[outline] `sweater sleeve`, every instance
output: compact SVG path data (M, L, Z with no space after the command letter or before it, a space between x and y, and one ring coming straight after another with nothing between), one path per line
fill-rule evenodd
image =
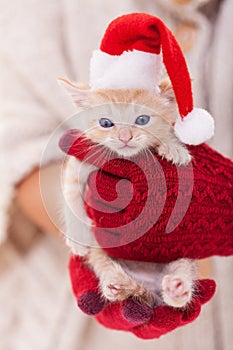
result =
M23 0L23 5L19 2L9 2L1 0L3 10L0 14L0 27L5 29L0 34L1 47L0 52L0 172L0 241L5 238L7 225L7 211L13 197L15 185L35 168L39 166L42 154L50 135L57 126L75 110L66 98L55 80L59 76L72 77L72 68L66 54L63 44L63 14L58 1L52 0L46 4L46 11L39 0ZM47 159L48 162L54 159Z

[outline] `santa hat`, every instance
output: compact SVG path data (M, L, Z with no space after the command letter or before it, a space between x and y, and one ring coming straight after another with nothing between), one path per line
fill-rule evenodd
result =
M176 121L174 127L175 134L183 143L197 145L204 142L213 136L214 132L214 120L208 112L202 109L193 107L193 102L191 80L183 54L176 40L171 32L160 19L151 15L142 13L134 13L121 16L110 23L105 33L99 50L94 51L91 61L90 68L90 84L92 89L141 89L153 91L159 93L158 87L163 63L171 81L176 98L180 116Z

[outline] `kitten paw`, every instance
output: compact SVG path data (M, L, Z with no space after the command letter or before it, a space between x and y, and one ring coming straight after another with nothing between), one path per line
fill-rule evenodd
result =
M191 300L192 294L192 283L190 282L185 281L181 278L179 276L167 275L163 277L162 284L162 293L164 302L168 305L175 307L183 307Z
M158 147L158 154L162 157L166 159L167 161L171 161L174 164L179 166L183 165L187 165L191 160L191 156L185 146L179 145L181 144L169 146L163 144Z
M122 301L126 299L130 296L132 296L136 297L140 299L146 299L146 292L144 288L129 277L121 276L120 278L105 282L102 286L102 292L105 297L110 301L114 302L115 301Z

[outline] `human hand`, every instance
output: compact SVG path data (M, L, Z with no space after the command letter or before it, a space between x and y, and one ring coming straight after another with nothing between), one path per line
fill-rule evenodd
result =
M233 203L233 193L232 189L233 175L233 163L206 145L189 147L193 158L192 163L188 166L177 167L158 156L156 153L134 159L122 159L113 154L111 158L101 146L94 145L90 140L86 139L76 130L68 130L63 136L60 142L60 146L64 152L97 166L101 169L90 176L86 193L86 209L95 226L93 232L100 246L112 257L142 261L167 262L185 257L195 259L200 259L216 255L228 256L233 254L233 237L232 233L233 225L232 217ZM101 157L96 157L96 149L101 153ZM95 153L91 152L93 144L95 148Z
M196 281L196 285L191 302L184 308L174 308L166 305L162 305L151 308L145 304L141 304L134 299L130 298L122 302L111 303L106 301L99 292L98 280L94 274L85 264L81 257L75 256L71 256L69 266L70 275L73 291L80 309L85 313L89 315L95 316L98 322L108 328L119 330L128 331L143 339L150 339L157 338L177 328L187 324L195 320L201 312L202 305L211 299L215 292L215 281L208 279Z

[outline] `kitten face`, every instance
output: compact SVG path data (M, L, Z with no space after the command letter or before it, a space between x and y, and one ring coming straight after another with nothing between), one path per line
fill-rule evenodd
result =
M159 135L164 135L169 133L170 127L167 122L163 120L152 111L141 106L133 104L117 103L111 103L104 105L98 110L100 114L90 119L88 125L89 128L85 135L93 141L103 145L111 150L116 152L121 156L127 156L127 157L136 155L144 149L150 148L161 143Z
M92 115L86 120L86 124L83 130L88 138L97 143L101 144L121 156L127 157L134 156L143 150L158 146L166 142L172 135L172 125L177 117L177 109L173 92L170 86L166 83L160 86L161 92L159 96L143 90L102 90L92 91L86 88L81 88L73 84L63 80L63 86L65 82L66 87L79 110L87 109L98 105L97 116L94 108Z

